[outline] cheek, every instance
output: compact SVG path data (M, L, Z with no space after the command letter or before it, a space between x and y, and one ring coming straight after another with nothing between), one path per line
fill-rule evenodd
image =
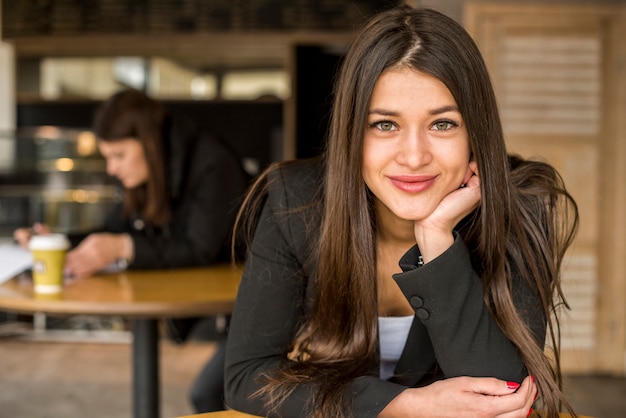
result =
M148 165L143 153L139 153L133 158L133 163L131 168L137 176L141 178L142 181L146 181L148 177L149 172Z
M464 175L468 167L469 163L469 153L461 153L452 158L448 157L449 159L449 163L448 168L451 172L460 173Z
M458 142L455 144L450 144L450 146L443 147L438 150L438 158L441 163L446 166L449 171L465 173L469 164L471 153L467 144Z
M363 147L363 156L362 165L364 174L369 173L373 175L381 170L389 160L389 156L391 153L391 146L380 146L377 141L369 141L365 140Z
M376 178L379 171L380 163L376 157L375 153L371 152L372 149L364 148L362 163L362 175L365 182L367 186L371 189L372 181Z

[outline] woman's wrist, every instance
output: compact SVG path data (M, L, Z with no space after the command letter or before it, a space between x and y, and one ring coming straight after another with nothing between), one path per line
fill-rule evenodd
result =
M387 404L387 406L378 414L377 418L391 418L411 416L412 417L419 416L416 412L416 405L420 405L418 401L415 400L416 393L420 389L408 388L401 392Z
M118 264L122 259L124 264L128 265L133 260L134 256L134 244L132 238L129 234L121 234L120 239L121 239L120 252L118 255Z
M454 241L454 234L450 231L427 231L416 228L415 232L416 240L418 247L424 263L427 263L435 259L453 245Z

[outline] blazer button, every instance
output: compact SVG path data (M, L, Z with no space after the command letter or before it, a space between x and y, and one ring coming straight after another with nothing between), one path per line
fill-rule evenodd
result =
M421 320L425 320L429 319L430 315L430 314L426 309L422 308L416 310L416 316Z
M141 219L135 219L133 223L133 226L135 230L143 230L143 229L145 225L144 221Z
M423 300L421 297L417 296L414 296L410 298L410 302L411 306L415 309L420 308L423 306Z

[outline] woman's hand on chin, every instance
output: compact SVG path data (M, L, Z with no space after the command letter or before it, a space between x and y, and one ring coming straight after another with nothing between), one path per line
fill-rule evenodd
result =
M414 231L416 240L425 263L431 261L451 246L454 240L452 233L453 229L464 217L468 215L479 205L481 197L481 188L476 164L473 160L468 166L462 185L444 197L435 210L425 219L415 222Z

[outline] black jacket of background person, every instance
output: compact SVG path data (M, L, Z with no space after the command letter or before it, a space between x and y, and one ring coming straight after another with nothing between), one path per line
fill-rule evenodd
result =
M275 171L269 179L269 192L257 225L251 251L246 260L244 272L230 325L226 358L225 381L226 404L231 408L256 415L268 416L261 397L250 396L261 387L262 381L259 377L274 372L285 358L301 320L311 312L315 272L315 246L320 229L320 206L310 202L319 192L323 170L321 163L299 162ZM415 245L399 261L402 272L393 275L394 279L413 308L415 315L404 349L395 369L395 375L388 380L380 380L378 360L372 363L370 373L354 380L347 389L353 416L361 418L374 418L395 397L406 388L422 386L443 378L459 376L494 377L509 381L521 382L528 373L518 350L505 336L489 313L484 302L481 281L471 264L469 250L457 233L454 244L437 258L417 268L419 251ZM514 276L512 284L514 303L541 343L544 339L546 330L540 300L524 280ZM303 385L294 390L280 407L277 415L285 418L306 416L306 402L313 398L312 385Z
M134 258L128 267L136 269L171 268L207 265L217 261L227 261L230 255L230 238L235 215L249 182L249 177L243 169L239 158L226 146L208 135L199 131L191 120L176 116L168 115L163 131L166 166L170 191L171 217L170 222L159 228L148 225L139 216L122 216L122 202L115 205L107 216L103 226L91 232L129 233L134 243ZM88 233L70 234L71 246L76 246Z

